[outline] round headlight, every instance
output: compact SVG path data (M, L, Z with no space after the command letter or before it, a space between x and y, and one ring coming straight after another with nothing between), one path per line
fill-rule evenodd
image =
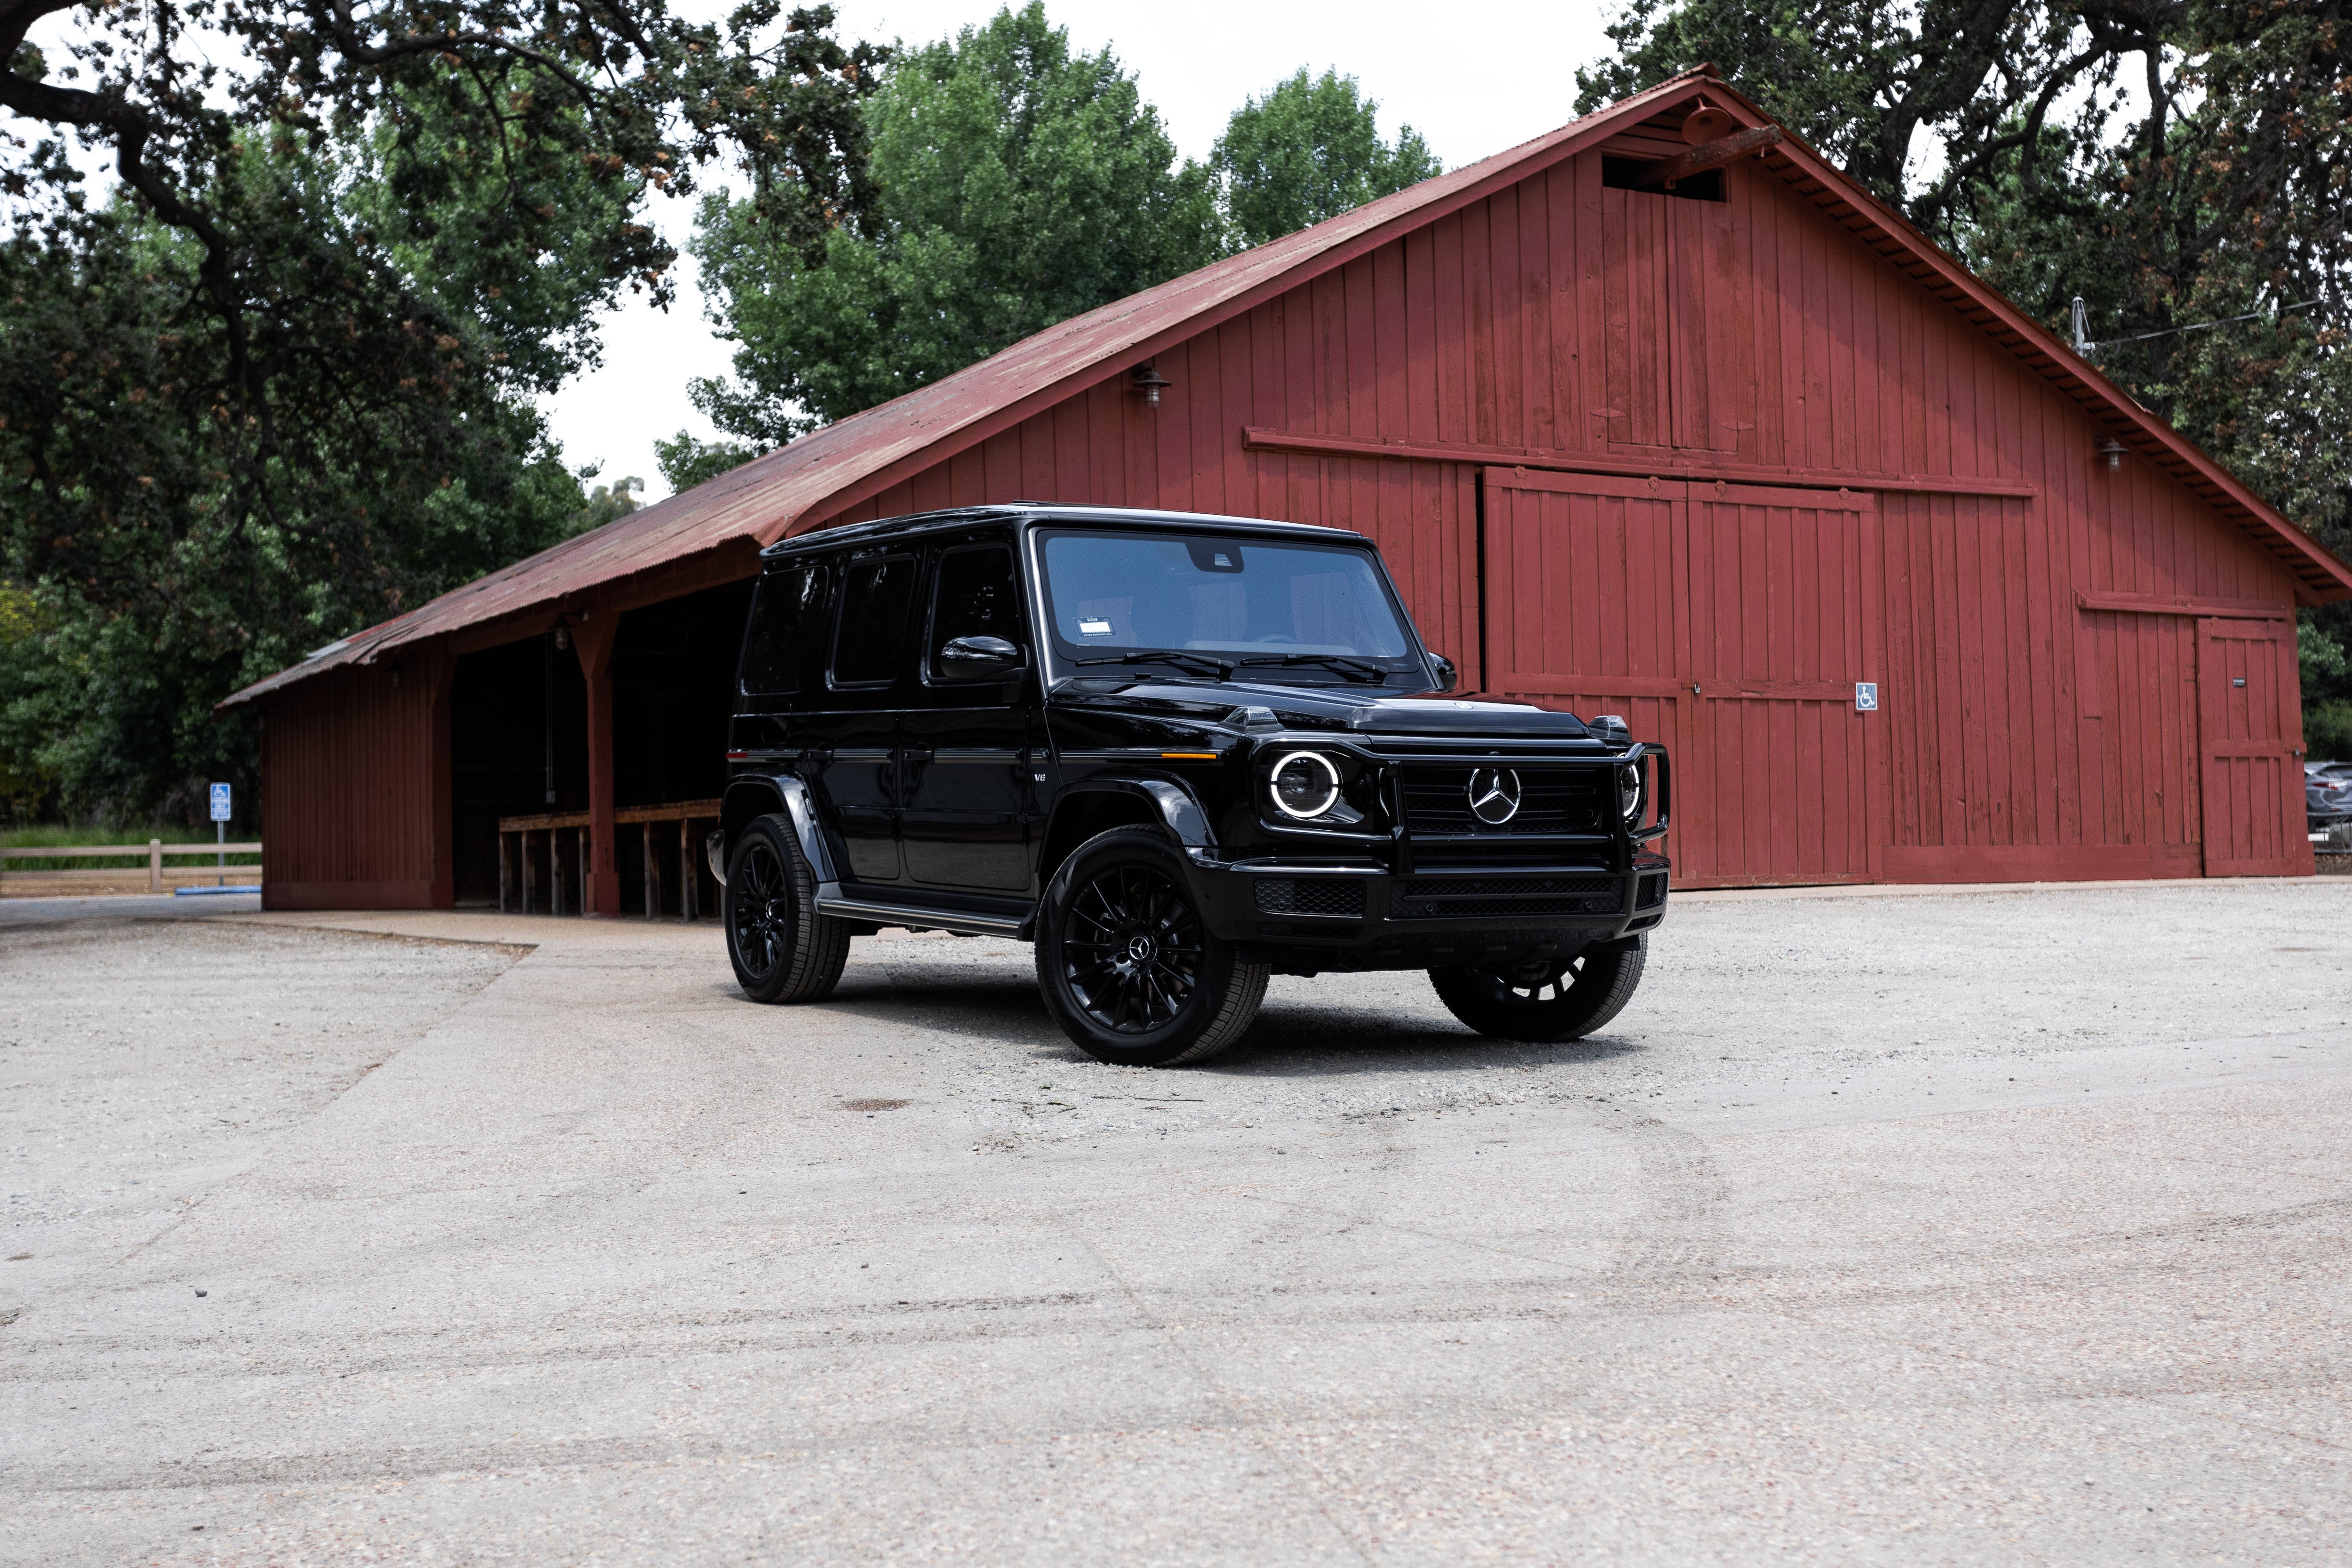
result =
M1642 770L1638 765L1630 764L1620 767L1617 772L1618 793L1622 817L1628 826L1638 826L1643 808L1643 790Z
M1277 761L1271 774L1271 796L1277 809L1291 817L1303 820L1323 816L1338 800L1340 789L1339 772L1328 759L1314 752L1295 752Z

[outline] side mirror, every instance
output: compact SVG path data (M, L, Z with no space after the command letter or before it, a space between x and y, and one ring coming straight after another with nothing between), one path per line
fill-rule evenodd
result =
M1004 677L1015 672L1022 666L1023 649L1004 638L984 636L953 637L941 647L938 658L942 675L950 679L977 679Z
M1457 667L1452 659L1443 655L1433 654L1429 657L1433 667L1438 689L1442 691L1451 691L1455 689L1459 683L1459 674Z

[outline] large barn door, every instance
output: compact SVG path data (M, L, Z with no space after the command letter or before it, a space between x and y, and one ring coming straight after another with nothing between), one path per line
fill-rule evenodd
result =
M1873 880L1880 842L1869 812L1871 716L1858 703L1857 686L1878 679L1880 598L1868 586L1877 576L1874 498L1840 492L1694 484L1688 503L1692 683L1703 696L1697 749L1706 763L1677 805L1677 817L1696 816L1697 833L1684 841L1694 869L1717 884L1822 883Z
M2198 668L2205 867L2207 876L2308 875L2315 869L2306 831L2300 758L2303 752L2293 622L2283 620L2203 619L2199 622Z
M1752 884L1868 880L1879 844L1869 816L1868 716L1855 710L1855 682L1875 679L1877 598L1864 590L1875 564L1874 510L1868 496L1488 469L1485 475L1486 581L1490 690L1583 713L1621 712L1638 736L1664 742L1675 752L1676 792L1672 852L1682 883Z

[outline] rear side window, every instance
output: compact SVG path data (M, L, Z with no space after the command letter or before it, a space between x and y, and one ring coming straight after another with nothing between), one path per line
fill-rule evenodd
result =
M936 578L930 655L933 676L944 674L938 663L939 650L954 638L986 635L1018 644L1023 641L1023 618L1020 612L1011 551L1001 544L949 550L941 556Z
M823 608L826 570L819 564L765 574L760 581L746 636L740 675L740 689L746 695L793 693L801 689L801 672L812 649L811 633Z
M854 562L846 568L835 640L832 679L835 686L885 685L896 679L903 663L908 613L912 605L916 572L916 561L908 555Z

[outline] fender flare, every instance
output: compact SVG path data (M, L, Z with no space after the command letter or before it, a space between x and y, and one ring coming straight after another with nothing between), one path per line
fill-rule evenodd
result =
M1064 804L1090 793L1121 794L1144 800L1179 844L1190 849L1213 847L1215 840L1206 811L1189 789L1170 780L1139 775L1098 775L1065 788L1056 803L1056 816Z
M724 868L737 833L750 819L779 810L791 821L797 842L820 886L838 881L811 789L805 782L792 774L740 775L730 783L722 798L721 827L708 843L714 873L724 885Z

